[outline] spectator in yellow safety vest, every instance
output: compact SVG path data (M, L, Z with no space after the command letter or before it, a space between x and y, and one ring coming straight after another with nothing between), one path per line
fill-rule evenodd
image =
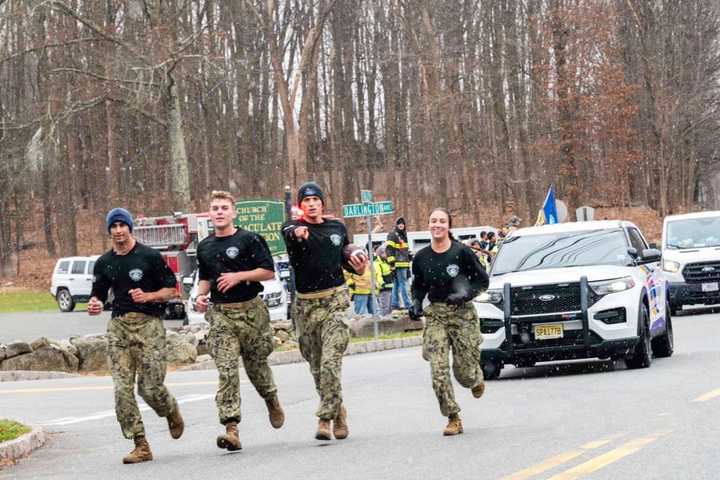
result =
M489 263L487 258L486 253L481 246L480 240L474 238L469 245L477 257L480 263L484 270L488 270Z
M354 313L357 315L375 315L376 309L373 300L370 294L371 290L371 268L366 268L364 273L360 275L355 273L351 273L345 270L344 273L348 287L349 287L352 295L354 306ZM377 270L375 271L376 279L376 295L377 293L377 286L381 284L382 278Z
M410 307L411 303L406 286L411 260L411 256L407 239L406 226L405 219L401 217L396 220L396 228L387 236L387 259L389 264L394 268L395 276L391 299L391 306L393 310L400 309L400 300L406 309Z
M387 250L384 244L376 248L375 255L374 268L379 275L380 284L378 296L380 315L385 316L390 315L391 311L391 297L394 281L394 272L391 266L387 261Z

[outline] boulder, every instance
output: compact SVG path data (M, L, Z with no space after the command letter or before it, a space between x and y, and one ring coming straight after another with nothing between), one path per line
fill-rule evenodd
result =
M34 351L48 346L52 343L48 338L44 337L40 337L32 342L30 344L31 349Z
M196 347L187 341L185 337L172 332L168 332L167 339L167 362L170 364L187 364L195 362L198 353Z
M279 339L280 343L284 343L288 341L290 338L290 336L287 331L283 330L277 330L275 333L275 337Z
M79 363L78 358L66 351L55 345L52 344L39 348L31 353L14 356L3 361L0 365L0 370L6 371L15 370L50 371L77 372Z
M391 315L386 317L377 317L378 329L380 335L387 334L399 333L407 331L418 330L423 329L423 322L410 320L408 316L395 317ZM360 337L372 336L374 333L373 316L358 316L352 317L347 322L353 336Z
M53 344L58 346L62 349L67 351L75 356L79 358L77 348L68 340L61 340Z
M9 359L16 356L21 355L32 352L32 349L28 343L20 341L15 341L6 346L6 358Z
M72 344L77 350L80 363L79 369L83 372L98 371L105 371L109 370L107 358L108 347L106 338L102 337L76 338L71 339Z
M0 362L2 362L7 356L6 352L7 348L4 344L0 344Z
M291 331L293 327L292 326L292 322L288 320L280 320L282 321L278 321L272 322L272 327L276 330L282 330Z

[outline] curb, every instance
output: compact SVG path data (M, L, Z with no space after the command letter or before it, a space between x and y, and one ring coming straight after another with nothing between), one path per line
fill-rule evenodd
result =
M345 356L376 352L395 349L408 348L419 346L422 344L422 336L418 335L419 336L394 339L380 340L358 343L350 343L345 353ZM291 351L273 352L268 358L269 365L280 365L304 362L299 350L289 350ZM216 368L213 359L195 364L177 368L177 371L211 370Z
M47 440L44 430L40 427L33 427L31 431L11 441L0 444L0 466L6 463L15 463L16 460L27 456L35 449L43 445Z
M78 374L73 373L50 371L13 370L9 371L0 371L0 383L14 381L37 380L57 379L66 378L72 378L82 376Z

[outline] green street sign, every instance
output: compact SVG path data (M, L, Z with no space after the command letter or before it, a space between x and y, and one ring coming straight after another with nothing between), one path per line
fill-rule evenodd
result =
M273 256L285 253L285 245L281 233L281 227L285 220L285 210L283 202L275 201L270 201L259 200L255 201L242 201L235 204L236 213L235 226L257 233L264 237L268 245Z
M361 202L364 203L371 203L373 199L373 194L371 190L361 190Z
M371 216L391 214L395 211L394 210L392 201L381 201L381 202L353 204L343 205L343 217L347 218Z

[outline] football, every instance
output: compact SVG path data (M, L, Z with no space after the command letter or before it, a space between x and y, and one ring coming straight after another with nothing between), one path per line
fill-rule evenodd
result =
M367 254L363 248L351 243L343 248L343 256L345 260L348 260L351 256L355 256L359 255L367 259Z

